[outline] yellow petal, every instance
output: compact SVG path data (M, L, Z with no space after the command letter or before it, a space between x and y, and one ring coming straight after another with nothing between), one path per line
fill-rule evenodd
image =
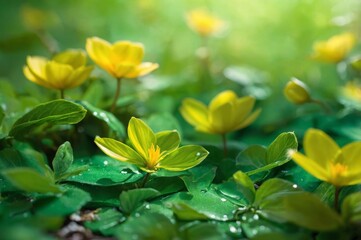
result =
M330 175L325 167L321 165L316 161L294 150L289 150L288 155L300 166L309 173L315 177L319 179L324 181L328 181Z
M85 65L86 63L86 55L84 51L82 50L75 50L71 49L60 53L56 55L51 59L57 62L70 65L75 69Z
M90 74L94 67L92 66L84 67L86 66L84 66L79 68L74 71L73 72L69 78L68 82L67 83L68 88L72 88L76 87L80 85L86 80L88 79Z
M354 184L361 183L361 142L354 142L349 144L348 144L341 149L343 157L343 164L347 166L347 174L350 185Z
M184 119L190 124L198 129L203 131L204 132L209 132L208 128L209 124L208 119L208 111L206 106L201 102L194 99L189 98L185 99L184 99L180 108L180 112Z
M129 64L138 65L141 63L144 56L144 48L142 44L140 43L135 43L124 41L119 41L114 44L112 50L118 56L120 60L128 63Z
M53 88L52 85L51 85L46 81L45 80L40 78L33 74L27 66L24 66L23 68L23 72L27 79L31 81L44 87L51 88Z
M125 58L128 54L130 47L132 43L129 41L119 41L115 43L114 43L111 48L111 61L119 64L125 61Z
M46 73L46 79L49 84L55 89L66 89L70 87L68 86L71 86L68 82L72 73L73 73L73 68L69 65L61 64L54 61L49 61L51 62L48 62L45 69Z
M29 56L28 58L27 56L27 65L32 73L34 75L39 78L44 79L45 77L45 69L46 63L49 61L45 58L41 57L33 57Z
M258 109L251 114L238 125L234 130L238 130L246 127L253 123L258 117L260 114L262 110L260 109Z
M230 102L236 101L237 100L237 96L233 91L229 90L219 93L217 96L216 95L210 103L209 108L210 111L212 111L221 106L222 105L226 104Z
M233 131L237 124L237 123L233 121L235 112L234 114L233 109L233 108L231 103L227 103L218 107L213 110L209 110L208 120L209 120L212 131L214 133L222 134L227 133Z
M325 169L327 169L329 163L334 161L339 153L340 149L336 142L321 130L313 129L309 129L306 133L304 139L304 146L305 154L311 159L312 159Z
M127 78L134 78L143 76L153 71L159 67L159 65L155 63L146 62L137 66L133 69L134 70L129 72L124 76Z
M126 77L127 74L134 71L136 67L135 65L124 63L126 62L123 62L119 64L114 68L114 76L117 78L122 78Z
M255 98L250 96L245 96L247 97L243 97L236 100L233 105L233 111L235 114L234 119L235 117L234 121L240 123L244 121L248 116L252 110L254 106L255 102Z
M112 47L110 43L104 40L97 37L91 37L93 38L88 38L86 42L86 50L88 53L90 58L98 65L102 68L110 73L110 74L114 75L114 71L113 66L111 60L111 49Z
M144 159L135 151L128 146L123 143L120 142L113 139L96 137L95 140L96 145L107 155L111 157L120 161L131 163L136 165L139 167L145 167L146 163Z
M132 144L135 149L144 159L148 159L149 152L148 151L151 147L151 146L156 144L156 138L154 132L141 120L134 117L132 117L128 125L128 136Z

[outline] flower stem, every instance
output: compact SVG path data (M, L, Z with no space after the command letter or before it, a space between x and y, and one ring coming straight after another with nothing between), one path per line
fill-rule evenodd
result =
M339 209L339 196L341 189L341 187L337 186L333 186L335 187L334 200L334 208L338 213Z
M226 134L224 134L226 133L222 134L221 133L223 146L224 158L226 158L228 154L227 141Z
M316 104L320 106L326 114L328 114L332 113L332 110L329 105L324 102L317 99L311 99L311 102Z
M140 184L140 188L143 188L147 182L149 178L151 173L147 172L145 176L142 181L141 186Z
M64 89L60 89L60 99L64 99L65 98Z
M111 112L114 113L114 112L118 98L119 98L121 85L121 78L117 78L117 83L116 90L113 102L111 108Z

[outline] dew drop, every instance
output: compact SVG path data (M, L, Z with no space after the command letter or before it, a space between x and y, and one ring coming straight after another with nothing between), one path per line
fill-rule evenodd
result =
M259 215L257 214L256 213L253 217L254 220L259 220Z
M135 217L140 217L140 214L139 213L135 213Z
M242 216L241 220L242 219L244 221L248 220L247 219L247 217L246 216Z
M108 161L106 160L102 163L104 163L104 165L108 165Z
M228 220L228 216L227 215L223 215L223 219L226 220Z
M221 198L222 203L223 202L226 202L228 200L224 198Z
M148 204L146 204L145 207L146 209L150 209L150 205Z
M237 228L233 226L230 226L230 232L235 233L237 232Z
M198 152L196 154L197 157L201 156L201 154L202 153Z
M125 174L129 173L125 170L123 170L119 173Z
M255 236L258 232L257 230L253 230L252 232Z
M293 184L292 186L294 189L298 188L297 184Z

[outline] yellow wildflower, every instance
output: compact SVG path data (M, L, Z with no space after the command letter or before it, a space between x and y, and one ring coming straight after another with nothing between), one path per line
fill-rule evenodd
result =
M325 41L316 42L313 47L314 51L313 58L317 60L323 61L325 62L336 63L344 59L345 57L350 51L355 44L356 43L356 39L353 33L345 33L344 34L336 35Z
M183 101L180 111L185 120L196 128L196 130L203 132L217 134L223 134L244 128L253 123L262 111L259 109L251 113L255 103L255 97L247 96L239 98L237 96L233 91L228 90L220 93L213 99L208 107L201 102L194 99L188 98Z
M287 99L288 100L293 103L296 104L301 104L306 103L311 101L311 99L307 86L301 81L295 78L292 78L286 85L284 89L284 94Z
M346 84L344 87L343 86L341 92L343 96L350 100L352 100L356 102L361 103L361 88L360 84L359 84L354 81L351 81L347 83Z
M213 35L220 32L225 26L225 22L220 19L214 16L208 12L204 10L194 10L189 12L186 16L187 22L190 28L201 35L202 36L208 36Z
M361 183L361 142L355 142L348 144L341 148L337 144L334 140L321 130L314 129L310 129L306 132L303 145L304 145L305 155L295 151L296 150L289 150L289 154L293 159L299 165L312 175L319 179L330 183L337 187L352 185Z
M37 56L28 56L26 65L23 69L24 74L28 80L45 87L52 89L63 90L72 88L76 87L80 85L88 78L90 74L93 69L93 66L86 66L86 55L84 51L78 50L68 50L63 52L56 55L50 60L46 58Z
M146 62L141 63L144 55L144 46L140 43L135 43L128 41L119 41L112 44L100 38L97 37L87 38L86 49L91 59L98 65L105 70L114 77L118 79L123 78L134 78L142 76L147 74L158 68L158 64L154 63Z

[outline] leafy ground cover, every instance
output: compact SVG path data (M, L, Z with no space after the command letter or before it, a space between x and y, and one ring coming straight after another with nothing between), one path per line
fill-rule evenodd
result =
M279 13L276 9L253 11L253 15L264 16L247 28L251 36L266 21L265 16L286 17L293 13L297 20L313 17L322 27L306 21L286 34L287 24L273 28L283 36L291 36L289 40L283 38L284 47L273 34L267 39L277 50L270 49L272 64L262 63L259 56L264 56L264 40L242 41L246 64L239 64L233 54L240 49L239 44L226 39L238 39L231 29L240 30L234 18L238 11L226 4L219 17L215 12L220 6L213 2L214 10L187 7L181 16L177 10L170 14L157 8L156 1L136 1L126 4L109 1L110 7L92 1L70 3L20 3L15 1L0 10L17 11L26 33L1 39L0 48L17 66L16 52L22 60L18 67L9 67L0 57L1 69L5 70L0 83L0 239L40 239L300 239L361 239L361 122L360 117L361 87L360 22L356 6L360 6L356 0L345 5L320 1L311 6L304 1L284 2ZM74 20L71 40L59 36L61 23L69 24L66 13L94 4L89 12L96 9L107 12L102 16L115 16L113 8L129 10L126 17L139 24L139 33L147 24L155 31L134 34L126 25L123 33L104 34L104 28L112 30L111 24L97 30L89 27L97 25L93 17L86 25L81 19ZM180 22L186 27L179 34L165 33ZM146 33L158 36L163 45L151 44ZM318 11L327 7L334 4L334 11L341 16ZM182 44L184 32L194 37L190 44ZM300 37L295 33L313 33L321 29L325 33ZM25 41L38 47L17 50ZM252 3L244 1L244 9L260 9ZM288 60L307 54L308 60ZM339 24L323 26L331 18ZM174 38L184 51L174 47ZM286 81L273 81L284 76ZM276 55L287 51L290 55ZM298 8L305 7L307 14ZM161 23L162 18L170 20Z

